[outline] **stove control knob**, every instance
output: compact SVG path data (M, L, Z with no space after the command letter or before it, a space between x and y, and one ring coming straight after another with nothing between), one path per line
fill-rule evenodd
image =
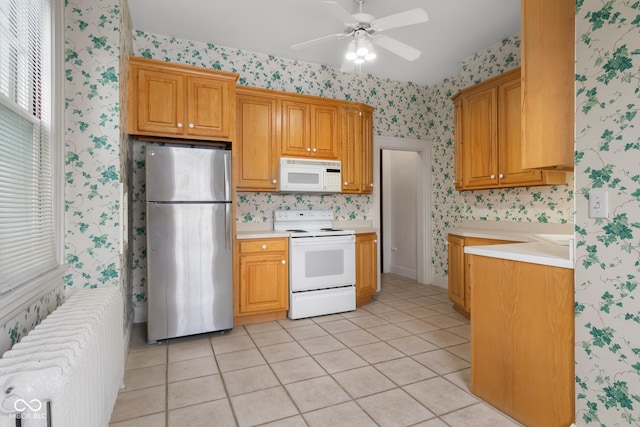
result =
M284 266L286 264L286 260L282 260L281 262Z
M267 249L267 245L265 244L263 244L262 247L263 250L266 250Z

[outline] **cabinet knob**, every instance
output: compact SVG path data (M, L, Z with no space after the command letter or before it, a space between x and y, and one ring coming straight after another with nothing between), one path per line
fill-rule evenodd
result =
M317 150L318 149L314 148L311 150L315 153Z
M377 239L372 242L377 244L378 243Z
M184 125L180 122L176 124L178 125L177 126L178 128L182 128L183 126Z
M276 178L275 180L274 178L272 181L273 184L276 184L277 182Z
M262 247L263 250L267 249L267 245L265 244L263 244Z
M495 179L495 175L493 173L490 177L491 179Z
M346 182L345 180L344 185L347 186L348 184L347 180Z
M194 128L194 124L193 123L189 123L189 128Z
M501 179L504 178L504 174L500 173L502 174L499 174L499 178Z
M282 260L281 262L284 266L286 264L286 260Z
M374 187L374 184L372 183L369 184L370 187Z
M307 148L306 151L309 152L311 151L311 148Z

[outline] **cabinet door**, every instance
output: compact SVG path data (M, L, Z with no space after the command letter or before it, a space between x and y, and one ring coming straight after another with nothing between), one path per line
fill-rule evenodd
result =
M238 191L276 191L278 175L278 137L277 122L278 116L277 101L275 97L252 95L239 90L236 98L237 112L237 139L234 143L234 153L236 161L235 167L237 176L236 187Z
M316 158L329 159L339 159L340 144L339 135L339 113L337 105L325 105L311 104L311 155Z
M216 138L229 138L231 130L231 120L230 101L231 93L234 89L229 82L205 77L187 77L187 121L185 130L188 135L209 137Z
M286 253L266 252L262 253L241 254L239 261L240 266L239 271L240 276L239 297L239 314L251 314L288 309L288 267L286 263Z
M471 340L474 344L471 349L472 379L472 392L494 406L527 426L566 426L571 424L575 418L574 331L574 271L569 269L474 255L469 255L474 293L472 297Z
M463 187L468 188L478 188L498 185L498 156L497 133L497 90L494 86L486 90L470 95L463 100L463 138Z
M514 79L498 86L498 135L500 159L499 164L499 179L501 185L538 185L542 183L542 172L531 170L523 170L522 165L521 122L521 86L520 79L517 74Z
M523 116L522 128L523 140L523 167L527 168L550 169L559 168L572 170L574 162L574 131L575 41L575 22L576 4L572 1L542 0L522 0L521 6L522 26L521 36Z
M367 233L356 236L356 305L358 306L370 302L371 296L377 292L377 237L376 233Z
M305 157L311 155L310 139L311 135L310 122L310 105L307 103L294 101L287 99L283 99L281 105L282 112L281 147L281 153L283 156L298 157Z
M362 124L361 109L354 107L343 107L341 112L342 144L341 154L342 162L341 166L342 184L342 192L347 193L359 193L361 190L362 174L362 153L361 149L362 135Z
M460 308L463 308L468 311L470 305L466 303L465 273L464 238L453 235L448 235L448 295L450 300Z
M185 78L179 73L173 73L165 71L140 67L132 67L133 76L136 80L137 89L134 94L137 111L137 119L132 133L144 133L165 134L178 136L183 134L184 130L185 114L184 107L185 103L184 94Z
M456 190L463 190L463 170L462 166L463 160L463 118L462 101L459 97L455 102L454 109L454 172L455 180L454 182Z
M373 116L371 112L367 111L362 111L362 139L361 143L362 147L362 193L372 193L373 191L374 180L373 161Z

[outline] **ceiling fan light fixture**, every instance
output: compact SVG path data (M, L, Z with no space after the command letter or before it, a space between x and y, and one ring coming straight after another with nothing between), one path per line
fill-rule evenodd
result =
M370 51L370 43L366 40L360 37L357 41L357 45L356 54L360 57L365 57Z
M376 51L371 50L368 54L364 56L364 58L366 61L370 61L374 60L377 56L375 52Z
M359 65L364 63L365 61L365 59L361 57L357 57L354 61L354 63Z
M358 56L356 52L356 42L353 40L349 42L348 49L346 55L345 54L346 59L352 61L358 58Z

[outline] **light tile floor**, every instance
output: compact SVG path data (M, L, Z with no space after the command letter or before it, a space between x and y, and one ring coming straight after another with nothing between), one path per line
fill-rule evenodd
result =
M135 325L125 373L125 388L120 393L111 417L112 427L205 426L374 426L479 427L520 426L515 422L470 393L469 322L453 310L444 289L385 273L382 278L382 289L375 301L352 312L299 320L289 320L237 327L227 334L215 333L170 340L152 346L145 343L146 324Z

